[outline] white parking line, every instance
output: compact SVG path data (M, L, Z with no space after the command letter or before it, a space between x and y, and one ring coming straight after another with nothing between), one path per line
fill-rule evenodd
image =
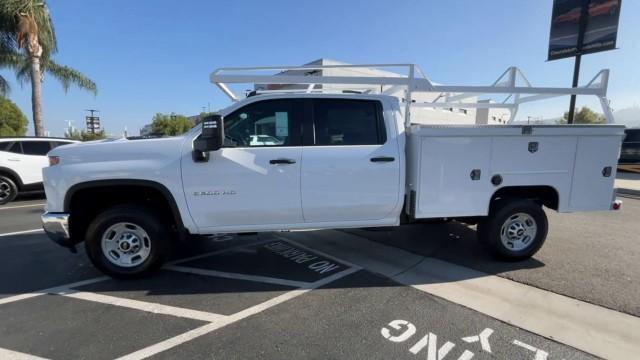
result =
M209 322L215 322L225 320L226 316L214 313L200 311L148 302L111 296L102 294L87 292L61 291L59 294L67 297L117 306L140 310L157 314L171 315L173 316L192 319Z
M9 303L47 294L57 294L69 289L85 285L110 279L110 278L106 276L99 277L72 283L54 287L16 295L4 298L0 298L0 305ZM168 264L174 264L219 254L229 251L232 251L245 246L251 246L268 240L264 240L247 244L223 249L195 256L188 258L178 259ZM44 231L41 229L36 229L34 230L29 230L26 232ZM0 236L7 236L16 233L9 233L7 234L0 234Z
M28 205L10 206L0 207L0 210L5 210L21 208L32 207L39 207L47 205L44 203L41 204L32 204Z
M276 278L254 275L235 273L224 272L213 270L188 267L178 266L169 266L163 267L166 269L181 272L209 276L225 278L258 282L295 287L305 287L311 284L307 282L298 281Z
M39 229L34 229L21 231L6 233L0 234L0 237L4 237L8 236L24 234L40 232L44 232L45 231L41 228L37 228Z
M109 279L109 277L103 276L99 277L80 281L56 287L49 288L36 291L28 293L20 294L0 299L0 305L31 298L43 295L50 294L58 294L67 291L71 288L78 287L102 281Z
M302 239L313 243L315 247L338 254L370 271L382 274L400 283L453 302L517 327L603 358L612 359L626 359L631 354L640 354L640 318L499 277L429 257L419 256L403 250L378 243L351 234L337 233L338 241L327 236Z
M6 349L0 348L0 359L7 360L46 360L48 359L44 358L28 354L18 352Z
M42 295L47 294L44 292L31 292L33 293L29 293L21 294L0 299L0 305L1 305L17 301L23 300Z
M318 287L323 286L360 270L359 268L349 268L311 284L305 288L293 290L254 306L229 316L224 320L205 325L174 337L124 356L116 360L133 360L144 359L182 344L238 321L304 294Z
M0 305L27 299L47 294L52 294L90 301L135 309L150 312L194 319L209 322L207 324L187 332L122 357L119 359L143 359L191 340L265 310L361 270L361 267L356 265L312 283L252 275L230 273L172 265L174 264L211 256L271 241L273 240L269 239L227 248L183 259L176 260L168 264L164 269L213 276L293 286L298 288L246 309L229 316L148 302L111 296L102 294L72 290L77 287L111 279L105 276L99 277L41 290L0 299ZM11 351L0 348L0 359L43 359L30 355ZM299 246L349 266L348 262L303 246ZM1 234L5 236L10 234Z
M640 350L640 319L629 315L574 299L496 276L487 274L432 258L427 258L421 264L394 279L404 284L464 306L529 331L568 345L583 351L608 359L625 359L631 354L638 354Z

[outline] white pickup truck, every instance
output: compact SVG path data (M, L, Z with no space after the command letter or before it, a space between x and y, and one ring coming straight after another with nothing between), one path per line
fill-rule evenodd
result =
M175 239L191 234L234 233L286 230L392 226L435 219L454 219L478 224L478 239L502 259L515 260L531 257L542 245L547 235L547 219L542 206L561 212L612 210L618 208L613 185L624 127L610 124L589 126L477 125L420 125L411 123L411 108L422 105L411 100L412 92L422 91L446 94L426 105L434 108L499 106L489 102L463 102L466 93L494 92L518 94L506 108L512 111L529 97L540 98L572 93L599 96L605 105L606 71L600 74L601 83L574 89L537 88L515 85L516 70L510 70L506 85L486 87L437 86L424 77L415 77L415 65L409 65L409 76L360 78L317 75L224 75L225 68L212 73L212 80L236 102L182 136L139 140L119 139L71 145L50 151L51 166L44 169L44 182L47 198L46 212L42 217L44 229L53 240L72 249L82 240L95 267L112 276L124 278L146 275L163 264ZM267 91L239 100L225 83L310 84L305 91ZM374 84L379 89L405 87L405 97L349 91L334 93L318 90L314 84ZM272 68L298 72L301 68L280 67ZM274 141L254 141L260 137L270 137ZM336 67L303 67L324 70ZM608 106L604 114L612 121Z

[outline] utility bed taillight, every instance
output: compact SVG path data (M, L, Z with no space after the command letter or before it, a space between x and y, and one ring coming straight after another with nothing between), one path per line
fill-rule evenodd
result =
M49 165L52 166L59 164L60 160L60 157L56 156L49 156Z
M612 210L620 210L622 205L622 201L620 200L615 200L612 204Z

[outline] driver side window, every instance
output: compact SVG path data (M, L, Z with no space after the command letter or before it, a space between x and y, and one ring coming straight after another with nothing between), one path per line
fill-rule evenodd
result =
M224 117L224 132L226 140L239 147L295 146L300 144L300 123L295 114L294 108L296 104L294 100L286 99L280 100L268 100L256 102L243 107Z

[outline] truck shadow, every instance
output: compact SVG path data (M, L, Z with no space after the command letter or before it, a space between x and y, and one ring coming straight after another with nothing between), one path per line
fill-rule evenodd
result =
M369 230L364 229L350 230L344 231L377 242L405 250L414 254L435 258L490 274L497 275L512 271L541 268L546 265L534 257L526 260L515 262L507 262L497 259L483 248L477 240L475 227L454 221L444 223L434 223L407 225L398 227Z
M20 193L16 198L17 206L20 201L42 200L46 200L46 197L44 191L30 191L32 192L28 192Z
M244 299L248 302L265 301L270 297L294 289L286 281L311 283L348 269L347 265L334 262L339 266L325 273L309 270L309 263L298 263L265 248L265 244L279 241L297 247L274 232L245 236L197 237L177 248L173 257L173 261L212 252L235 249L200 259L201 263L186 262L177 264L185 267L272 278L286 280L281 283L272 283L220 277L164 269L149 278L126 281L111 279L80 287L74 290L96 292L152 302L170 300L154 298L160 296L178 297L189 303L222 301L232 308L235 300ZM476 270L447 272L445 276L431 282L452 282L523 269L532 269L544 266L542 262L535 259L514 263L499 262L485 253L475 240L475 231L466 225L455 222L450 223L403 226L391 229L326 231L309 232L287 235L293 239L299 236L328 237L337 242L357 237L403 249L413 254L442 260ZM7 279L12 278L12 274L20 274L20 281L0 282L0 297L58 286L100 276L88 260L82 245L78 246L79 254L73 254L55 245L42 234L24 234L4 238L0 245L0 274ZM348 275L349 281L337 281L321 287L325 289L353 287L360 288L401 287L406 286L368 272L367 276ZM309 254L318 256L318 260L332 260L310 250ZM364 252L375 259L381 254ZM331 252L339 259L341 254ZM193 295L207 295L200 298Z

